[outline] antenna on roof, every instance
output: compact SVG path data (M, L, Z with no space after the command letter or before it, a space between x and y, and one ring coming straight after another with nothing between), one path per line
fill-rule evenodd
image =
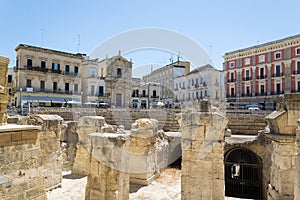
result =
M177 60L179 63L180 59L180 50L177 57Z
M174 63L173 62L173 55L171 54L170 60L169 58L170 64Z
M41 47L43 47L43 32L47 29L41 28L40 31L41 29L41 33L42 39L41 37L42 41Z
M80 34L78 34L78 47L77 51L79 54L80 44Z

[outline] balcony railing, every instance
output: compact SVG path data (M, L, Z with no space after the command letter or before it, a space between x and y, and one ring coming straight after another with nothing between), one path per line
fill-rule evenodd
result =
M296 70L294 71L293 72L294 76L296 74L300 74L300 70Z
M300 93L300 89L296 90L293 90L290 92L295 93Z
M255 96L267 96L267 92L263 92L261 93L255 93Z
M244 81L252 80L252 77L245 77L241 79Z
M255 78L260 79L264 79L268 77L265 75L260 75Z
M245 97L251 97L252 95L250 92L249 94L245 93L247 94L243 94L240 96Z
M193 86L195 87L199 87L199 84L197 83Z
M205 82L203 82L203 86L207 86L207 83Z
M228 79L228 82L236 82L236 79Z
M271 92L271 95L275 95L284 94L284 91L274 91L276 92Z
M283 76L283 73L276 73L272 74L272 77L279 77Z
M227 94L226 97L228 98L232 98L237 96L234 94Z
M40 92L51 93L66 94L80 94L80 91L76 91L64 90L56 89L58 90L49 89L37 88L33 88L29 91L32 92ZM13 91L17 92L20 91L21 88L17 87L12 89L14 90ZM27 88L25 86L23 89L22 87L22 92L27 92Z
M159 98L159 96L153 96L152 94L151 98Z
M80 74L75 72L71 72L59 70L44 68L43 68L39 66L24 66L24 68L18 68L16 67L13 69L18 70L28 70L40 72L47 73L45 72L54 73L65 75L75 76L79 76Z

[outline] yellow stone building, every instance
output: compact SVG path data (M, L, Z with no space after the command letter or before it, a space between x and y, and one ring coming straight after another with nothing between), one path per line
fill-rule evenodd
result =
M16 56L15 76L16 86L14 89L14 101L17 107L25 105L29 102L33 105L40 106L62 106L67 102L81 102L81 67L82 60L85 55L79 53L75 54L23 44L19 44L15 50L17 55Z

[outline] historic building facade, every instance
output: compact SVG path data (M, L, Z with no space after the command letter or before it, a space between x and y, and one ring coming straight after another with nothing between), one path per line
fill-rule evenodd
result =
M159 83L161 87L160 86L159 98L167 105L172 103L174 98L175 98L174 91L174 79L177 77L188 74L190 71L190 63L188 62L181 61L177 61L163 67L155 70L150 73L142 78L144 82L148 82Z
M220 101L224 96L223 75L222 71L216 69L208 64L203 66L198 67L193 70L185 76L181 76L174 79L174 90L175 98L176 102L180 102L182 104L187 104L187 105L200 99L208 99L213 104Z
M269 109L273 109L276 102L277 96L280 94L295 93L300 93L300 35L296 35L294 36L288 37L278 40L255 46L226 53L223 57L224 59L224 68L226 83L226 97L229 102L252 102L259 103Z
M75 54L59 51L38 47L22 44L21 44L16 47L16 59L15 74L16 86L14 89L14 96L16 107L30 102L34 105L48 106L61 105L67 102L81 102L81 68L80 68L84 54Z

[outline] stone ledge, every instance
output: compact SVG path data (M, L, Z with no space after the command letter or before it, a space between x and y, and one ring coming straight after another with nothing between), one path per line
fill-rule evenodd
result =
M11 134L13 132L18 133L20 131L24 131L37 130L41 130L41 126L24 125L11 124L7 124L7 125L0 126L0 134Z

